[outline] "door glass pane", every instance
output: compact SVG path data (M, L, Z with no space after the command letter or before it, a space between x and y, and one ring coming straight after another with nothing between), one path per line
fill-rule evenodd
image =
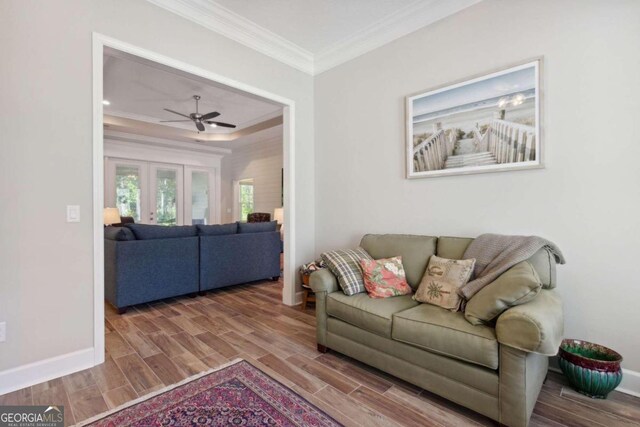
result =
M121 216L129 216L134 218L135 222L140 222L140 172L137 166L116 165L116 204Z
M156 222L160 225L177 225L177 207L176 203L177 183L176 170L168 170L158 169L156 175Z
M241 180L239 185L240 195L239 194L240 205L241 221L247 221L247 214L254 212L254 192L253 179Z
M192 212L192 224L207 224L209 216L209 178L207 172L192 171L192 192L191 196Z

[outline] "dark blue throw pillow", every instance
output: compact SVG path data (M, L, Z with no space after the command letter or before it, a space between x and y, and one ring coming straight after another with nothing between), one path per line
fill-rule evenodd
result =
M193 237L197 236L197 230L196 226L166 226L158 225L136 224L125 224L126 227L130 229L138 240L164 239L165 238L176 238Z
M277 230L277 221L272 221L270 222L264 222L250 223L238 222L238 233L249 233L268 232L272 232Z
M238 231L238 227L237 223L232 223L228 224L224 224L204 225L197 225L198 232L200 236L212 236L223 235L236 234Z
M108 226L104 228L104 238L111 240L122 241L137 240L131 230L125 227Z

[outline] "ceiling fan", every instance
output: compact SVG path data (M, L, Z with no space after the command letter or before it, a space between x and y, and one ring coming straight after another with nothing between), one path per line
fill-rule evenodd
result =
M222 122L212 121L211 119L218 117L221 114L218 112L212 112L205 114L200 114L198 108L198 103L201 98L199 95L192 95L196 103L196 112L186 115L170 109L164 108L164 110L181 116L187 118L180 120L166 120L160 121L161 123L168 122L183 122L192 121L196 126L199 132L205 131L205 127L203 123L209 124L213 127L217 127L217 126L229 128L236 128L236 125L231 124Z

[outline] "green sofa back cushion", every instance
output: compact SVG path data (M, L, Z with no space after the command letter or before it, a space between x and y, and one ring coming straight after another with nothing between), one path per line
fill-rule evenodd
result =
M437 250L436 254L438 257L457 260L460 260L464 258L464 254L468 246L475 239L460 237L438 237Z
M430 236L387 234L382 235L370 234L366 234L361 241L360 246L368 252L370 256L374 259L390 258L396 256L401 256L406 275L407 281L414 290L418 287L426 269L430 257L435 254L437 241L437 237Z
M536 271L529 261L523 261L512 267L487 286L482 289L468 301L465 311L465 318L472 324L477 325L486 324L494 319L507 309L530 301L538 295L542 286L540 279Z

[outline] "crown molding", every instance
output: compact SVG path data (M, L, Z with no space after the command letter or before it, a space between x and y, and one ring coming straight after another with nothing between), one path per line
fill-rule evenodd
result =
M235 41L306 73L313 74L313 54L288 40L260 26L211 0L146 0L153 4L194 22Z
M146 0L151 3L192 21L224 36L310 75L316 75L384 45L475 4L483 0L415 0L391 14L327 48L315 54L235 13L212 0Z
M416 0L382 19L373 23L330 47L319 52L314 57L314 74L318 74L380 47L458 12L477 3L482 0Z

